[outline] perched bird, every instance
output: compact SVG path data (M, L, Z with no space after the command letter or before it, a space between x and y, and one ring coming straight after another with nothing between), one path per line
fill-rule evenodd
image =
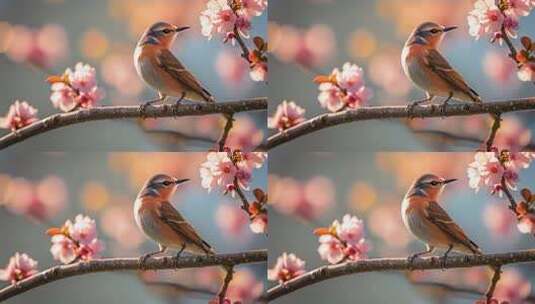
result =
M177 258L184 251L195 254L203 254L210 255L215 253L210 245L200 237L191 224L173 207L169 201L172 196L175 192L180 184L189 181L188 179L178 179L162 174L158 174L149 179L145 184L137 196L134 207L134 212L135 220L138 226L145 235L159 244L159 251L153 252L145 255L140 258L142 263L149 257L156 254L165 252L167 248L178 250Z
M425 22L418 26L412 33L405 44L401 57L401 61L404 72L409 79L418 87L426 92L426 99L412 103L411 108L423 102L432 101L435 96L446 97L442 109L445 110L447 104L452 98L466 102L481 102L480 96L468 85L460 74L452 68L448 62L441 54L438 49L446 33L458 27L447 27L431 22Z
M164 22L157 22L148 28L143 34L138 43L134 53L134 62L137 73L146 84L158 91L159 99L153 100L148 102L143 106L146 106L156 102L165 100L166 96L179 97L177 104L185 98L189 100L196 101L214 102L215 99L193 74L173 55L170 49L174 41L180 32L189 29L189 27L181 27Z
M474 242L470 240L462 229L458 226L438 203L439 197L447 184L456 181L456 179L446 179L430 174L426 174L417 179L410 188L404 198L401 209L401 213L404 224L409 231L417 238L427 244L427 250L422 252L416 253L408 258L411 263L416 257L433 252L435 248L446 249L443 260L444 263L448 255L452 250L463 253L472 254L481 254L481 250Z

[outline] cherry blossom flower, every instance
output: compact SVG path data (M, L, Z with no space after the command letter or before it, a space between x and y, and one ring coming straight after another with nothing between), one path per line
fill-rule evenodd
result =
M486 206L483 214L483 220L485 225L491 232L493 237L498 238L506 236L510 236L516 220L514 216L509 209L502 204L491 204Z
M28 255L25 253L21 254L17 252L13 257L11 257L7 266L5 269L0 269L0 280L9 282L13 284L26 278L30 277L38 272L37 268L38 262L34 260Z
M504 149L515 152L519 151L523 151L527 145L531 142L531 131L523 125L523 124L520 120L516 118L510 117L503 122L499 132L498 132L494 141L494 146L499 148L503 150Z
M78 63L73 71L68 67L62 76L51 76L48 80L51 84L51 93L50 100L54 106L62 111L67 112L80 108L91 108L96 106L100 100L104 99L104 92L97 86L96 75L96 70L88 64Z
M531 213L526 213L519 218L519 220L517 224L517 228L521 233L526 234L530 234L535 235L535 215Z
M485 75L487 75L493 83L497 84L501 84L505 83L511 85L512 80L514 80L514 76L516 71L516 66L514 62L507 57L500 53L496 51L488 51L485 55L483 61L483 68Z
M521 67L517 73L518 79L524 82L534 82L535 80L535 62L525 62L527 63L523 63Z
M494 35L500 32L501 28L504 18L500 10L496 5L494 0L477 0L474 5L474 10L470 11L468 16L469 34L477 39L478 39L485 34L489 34Z
M278 257L277 261L274 267L268 270L268 280L272 281L276 281L281 284L305 273L305 262L292 253L288 254L283 252L282 256Z
M17 100L14 104L11 105L8 112L6 116L0 119L0 128L7 129L14 131L29 125L37 121L38 120L37 115L38 110L30 105L28 102L24 101L21 102Z
M262 141L264 137L263 130L259 129L253 120L246 116L243 116L236 119L234 127L229 134L226 144L226 146L235 150L238 149L244 151L250 151L255 149Z
M367 258L367 254L370 249L368 242L364 239L363 222L356 217L348 214L343 217L342 223L335 220L329 228L322 228L316 229L315 234L319 236L320 245L318 248L318 252L323 260L327 260L331 264L337 264L347 259L349 260L356 261Z
M268 117L268 127L274 129L278 129L279 131L283 131L294 126L299 124L305 120L304 115L305 109L299 106L293 101L287 102L289 101L284 100L281 104L277 106L277 109L273 117Z
M235 87L241 86L243 80L245 76L249 70L249 67L246 61L239 57L234 55L232 52L224 50L219 53L216 60L215 67L216 65L216 70L219 76L224 82L226 84Z
M532 7L531 6L528 0L508 0L506 1L507 7L505 13L513 17L517 18L525 16L528 16Z
M492 194L498 193L501 197L502 191L501 181L503 176L505 178L505 182L508 187L514 190L518 179L518 173L508 168L506 169L500 162L495 152L477 152L474 157L475 161L469 165L467 172L469 180L469 186L478 192L481 186L485 185L489 187Z
M225 235L228 235L234 237L239 236L243 233L243 228L248 224L249 220L247 217L247 215L238 208L234 206L226 205L220 205L217 210L215 214L216 222L217 225Z
M104 248L103 244L97 237L96 224L94 220L81 214L75 217L74 223L68 220L65 223L62 228L51 228L48 232L51 237L52 245L50 251L54 258L55 259L65 264L72 263L78 259L87 261L99 257Z
M332 112L336 112L348 108L354 109L363 106L372 96L371 91L367 88L365 86L363 78L363 70L357 65L349 63L345 63L341 71L336 68L333 71L330 76L320 76L316 78L316 82L318 82L320 93L318 96L318 100L321 106Z
M259 62L255 62L251 67L250 76L253 81L260 82L265 81L267 80L268 72L268 65L266 62L260 61Z
M508 269L502 273L501 278L497 285L494 294L494 298L502 300L507 301L512 304L517 304L524 303L525 298L530 295L531 290L531 286L530 282L523 277L521 273L513 269Z
M262 282L257 280L254 275L250 270L245 269L236 272L233 279L229 285L227 292L227 297L235 301L239 301L243 303L252 303L257 300L262 293L264 288Z

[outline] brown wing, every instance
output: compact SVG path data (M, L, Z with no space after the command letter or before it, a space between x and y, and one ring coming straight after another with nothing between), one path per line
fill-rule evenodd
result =
M157 57L159 65L168 73L182 84L188 88L204 98L207 102L213 102L214 100L213 96L207 91L195 77L194 75L190 73L176 57L167 49L162 49L159 53Z
M453 87L471 97L474 102L480 102L481 100L479 96L466 82L462 76L453 69L445 58L437 51L433 49L428 49L426 59L426 64L440 77Z
M469 239L465 233L451 218L446 212L438 203L434 202L428 202L426 210L427 219L436 225L440 229L451 237L458 242L462 244L469 249L474 253L480 253L480 249L474 242Z
M211 246L200 237L195 230L186 220L169 202L165 201L160 204L157 210L159 218L167 223L176 233L184 237L185 239L203 249L207 253L213 253Z

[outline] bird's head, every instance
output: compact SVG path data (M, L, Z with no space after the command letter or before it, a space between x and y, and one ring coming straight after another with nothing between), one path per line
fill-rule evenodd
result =
M437 48L440 44L445 34L450 31L454 30L457 28L456 26L448 27L432 22L424 22L414 29L406 43L407 46L412 45L420 45L427 46L433 48Z
M458 179L447 179L431 174L426 174L415 180L408 192L406 197L410 197L417 196L424 197L431 200L436 201L444 189L446 185L457 180Z
M179 179L163 174L159 174L154 176L147 180L147 181L141 190L138 197L144 197L149 196L156 197L160 198L164 200L168 200L172 197L176 190L179 185L190 180L188 179Z
M170 47L179 33L186 30L191 27L182 27L165 22L157 22L151 26L145 31L140 40L138 46L155 45L162 46L168 48Z

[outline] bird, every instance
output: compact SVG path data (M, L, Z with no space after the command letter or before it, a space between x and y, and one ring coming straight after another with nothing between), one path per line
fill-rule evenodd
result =
M467 84L463 77L450 65L446 58L442 56L438 49L446 33L456 29L456 26L447 27L433 22L424 22L415 28L404 45L401 56L401 62L404 73L411 81L417 87L425 91L426 95L426 99L413 102L410 106L411 110L415 106L424 102L431 102L437 96L446 98L442 106L442 110L445 111L447 104L452 98L463 102L468 102L481 103L482 100L479 94Z
M203 102L215 102L214 97L201 83L173 54L170 49L175 40L180 33L191 28L187 26L182 27L165 22L156 22L147 29L142 35L138 42L134 52L134 63L136 71L140 78L150 87L154 89L158 92L159 98L154 100L149 101L142 105L143 108L156 102L164 101L169 96L178 98L177 105L184 99Z
M194 228L172 205L169 201L176 191L179 185L189 181L189 179L179 179L163 174L156 174L147 180L137 196L134 206L134 216L136 224L146 237L155 241L159 246L159 250L154 252L143 255L140 259L142 265L148 257L165 252L168 248L178 250L177 259L184 252L200 255L211 255L215 254L214 249L205 241L201 238Z
M448 255L452 250L461 253L478 255L483 253L478 245L469 238L460 226L459 227L443 208L439 205L438 200L445 187L458 179L447 179L431 174L425 174L414 181L403 199L401 209L401 214L404 225L411 234L426 244L426 250L412 255L408 259L411 265L415 258L425 254L431 253L436 249L446 249L442 261L443 269Z

